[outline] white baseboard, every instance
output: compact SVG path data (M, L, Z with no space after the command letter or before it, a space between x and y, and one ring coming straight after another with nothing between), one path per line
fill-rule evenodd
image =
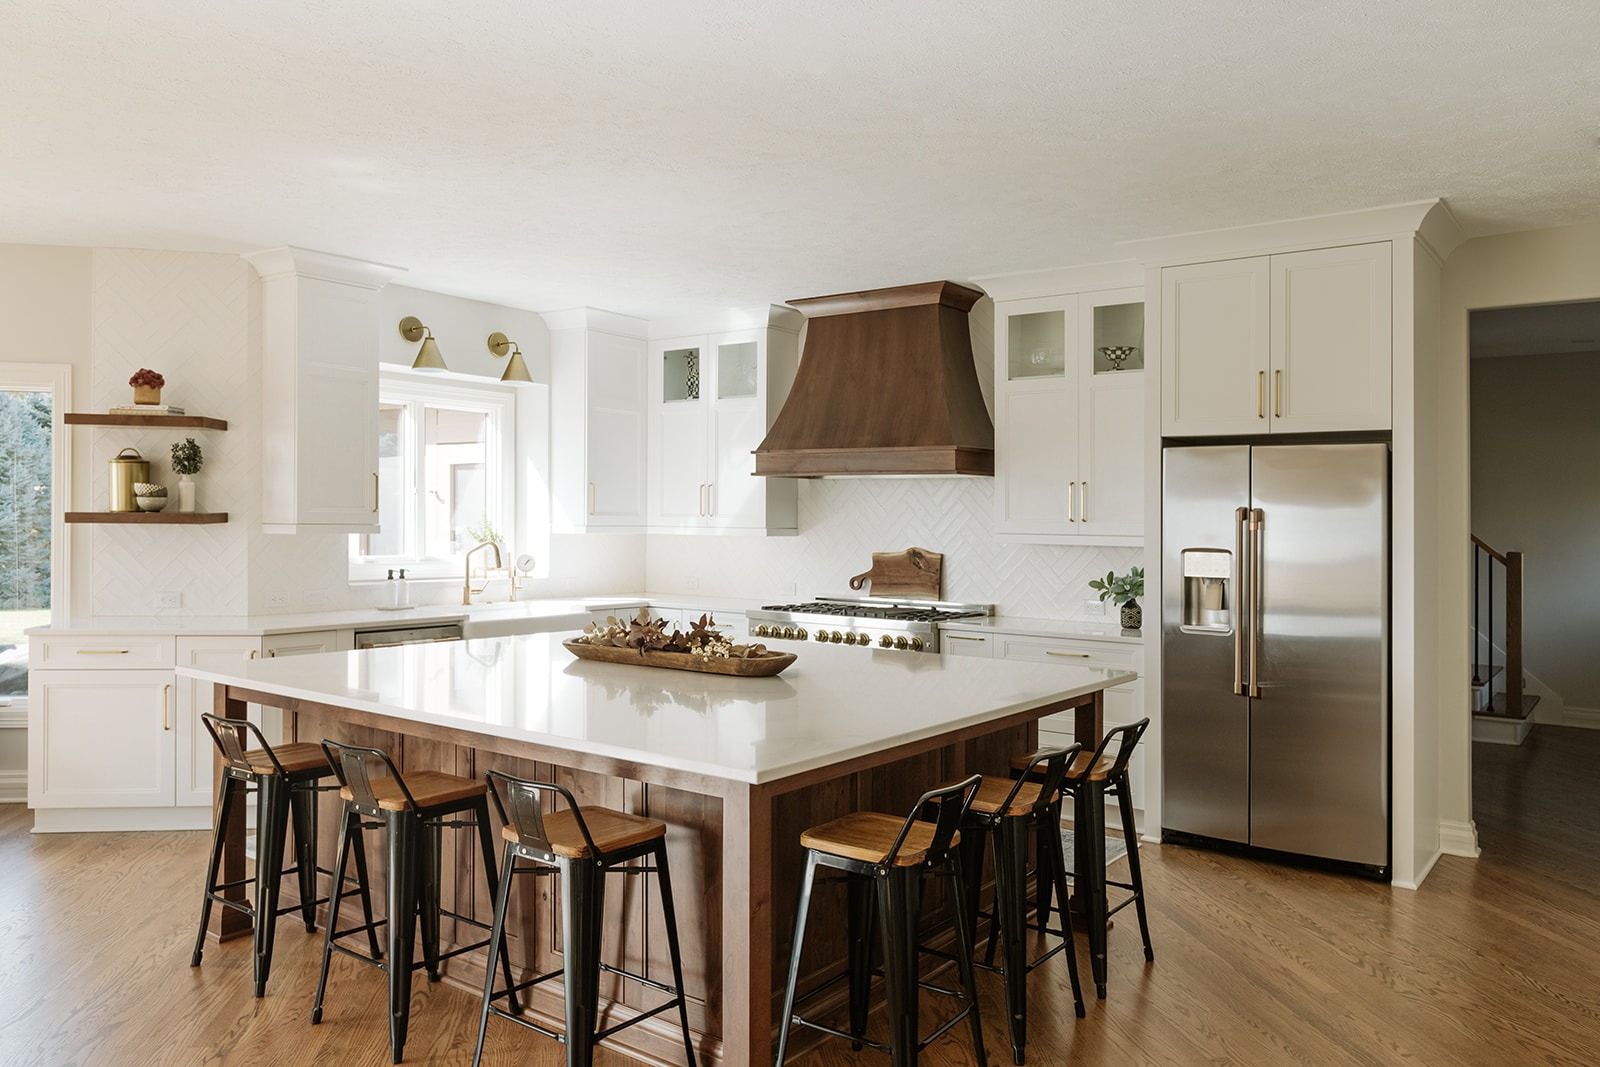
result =
M210 806L180 808L168 807L91 809L87 808L35 808L34 833L169 830L210 830L212 814Z
M1440 850L1443 854L1473 858L1477 858L1480 854L1475 822L1470 820L1463 822L1442 819L1439 826L1439 836Z
M1564 707L1561 725L1593 729L1600 729L1600 709L1576 707L1568 705Z
M27 799L27 774L25 770L19 771L0 771L0 803L25 803Z

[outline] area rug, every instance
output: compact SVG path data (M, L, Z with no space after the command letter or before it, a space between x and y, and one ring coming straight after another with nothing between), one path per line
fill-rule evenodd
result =
M1106 860L1108 864L1124 856L1127 851L1125 843L1122 838L1107 836L1105 840L1105 850ZM1062 829L1063 852L1070 869L1075 869L1074 852L1075 845L1074 838L1074 831L1070 829Z

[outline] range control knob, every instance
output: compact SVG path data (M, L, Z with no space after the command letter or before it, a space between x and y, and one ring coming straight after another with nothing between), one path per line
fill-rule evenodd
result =
M825 643L828 639L827 632L819 629L814 636L816 641L820 643Z
M846 632L844 635L844 642L848 645L855 645L857 642L860 635L853 632Z
M759 624L754 627L752 632L754 636L761 637L768 636L768 627L764 624Z
M909 647L909 643L906 637L902 635L895 638L894 641L894 647L897 649L904 650Z
M880 636L879 643L882 648L889 648L893 647L893 639L887 635Z
M796 635L797 639L803 641L808 638L808 631L802 627L796 629Z
M924 641L919 637L912 637L910 640L910 648L914 651L922 651L924 647Z
M835 630L830 632L829 639L832 643L838 643L842 642L843 638L840 631Z
M795 639L797 635L797 630L792 627L785 627L783 633L783 637L790 639Z

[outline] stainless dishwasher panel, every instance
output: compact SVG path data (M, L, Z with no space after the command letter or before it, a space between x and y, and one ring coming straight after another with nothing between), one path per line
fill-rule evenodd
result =
M391 629L357 631L354 635L354 645L356 649L378 648L409 644L461 640L463 636L462 626L458 623Z

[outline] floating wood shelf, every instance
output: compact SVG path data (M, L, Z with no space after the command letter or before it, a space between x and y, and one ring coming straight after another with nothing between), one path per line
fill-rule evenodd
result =
M228 430L228 424L226 420L200 416L182 415L156 415L77 413L64 414L65 425L87 425L142 428L148 427L198 428L218 430Z
M159 512L67 512L64 519L68 523L107 524L149 524L182 525L217 524L229 522L229 513L163 511Z

